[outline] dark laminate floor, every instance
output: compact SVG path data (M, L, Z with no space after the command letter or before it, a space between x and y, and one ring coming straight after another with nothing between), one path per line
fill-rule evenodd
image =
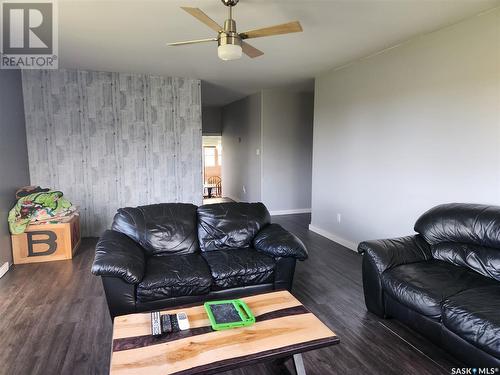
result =
M0 374L79 374L104 374L108 372L111 337L111 321L108 314L100 280L90 274L95 239L84 239L81 250L73 260L13 267L0 281ZM294 287L294 294L338 334L341 340L340 345L303 354L308 374L419 374L450 374L450 367L461 365L421 337L392 321L383 321L366 312L362 296L361 275L361 258L357 254L307 230L310 215L290 215L272 218L300 237L309 247L310 259L298 265ZM230 372L224 375L249 374L271 374L270 366L260 365Z

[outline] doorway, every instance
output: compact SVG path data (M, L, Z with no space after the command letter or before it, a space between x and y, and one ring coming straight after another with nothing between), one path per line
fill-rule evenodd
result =
M202 139L203 152L202 150L203 168L203 191L204 203L209 203L215 200L220 200L222 197L223 186L222 181L222 136L203 136Z

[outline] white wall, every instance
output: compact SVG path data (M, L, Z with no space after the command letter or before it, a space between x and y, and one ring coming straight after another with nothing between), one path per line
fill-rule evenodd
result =
M313 114L313 94L287 89L274 89L270 90L263 90L262 95L262 201L273 214L302 211L310 211L311 207L312 142Z
M294 88L281 88L265 90L225 106L222 111L222 173L223 195L239 201L262 201L273 214L281 214L299 212L309 212L311 205L312 142L313 108L313 94L300 91Z
M222 107L204 106L202 108L202 135L221 135L222 127Z
M312 207L312 228L353 247L361 240L410 234L415 221L420 214L436 204L455 201L500 204L500 9L418 38L378 55L355 63L342 69L324 74L316 79L314 124ZM341 213L341 223L337 222L336 213Z
M238 201L256 202L261 200L261 162L260 158L261 140L261 94L258 93L232 103L224 107L222 113L222 185L223 195Z

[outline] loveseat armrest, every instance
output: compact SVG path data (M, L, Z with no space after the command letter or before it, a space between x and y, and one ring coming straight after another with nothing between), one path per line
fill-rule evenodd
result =
M108 230L103 233L96 246L95 258L91 270L94 275L109 277L117 277L122 279L129 284L135 284L140 282L144 276L145 266L145 260L144 251L140 245L124 234L112 230Z
M432 259L430 247L420 234L392 239L376 240L361 242L358 247L358 252L363 254L362 270L363 280L363 288L366 306L368 310L381 317L386 317L384 300L384 296L381 278L382 273L391 268L399 265L424 261Z
M307 259L308 255L307 249L301 240L278 224L269 224L260 231L258 232L253 241L254 248L259 251L267 254L275 258L281 257L282 258L292 257L299 260L303 260Z
M360 243L358 247L358 252L373 259L374 264L380 274L386 270L399 265L428 260L432 258L430 246L420 234L410 236L388 239L365 241Z

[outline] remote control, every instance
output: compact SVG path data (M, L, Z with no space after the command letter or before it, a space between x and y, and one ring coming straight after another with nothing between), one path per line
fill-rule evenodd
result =
M169 314L166 314L161 316L161 322L162 332L164 333L168 333L172 332L172 328L171 317Z
M160 311L156 311L151 313L151 331L153 336L157 337L161 336L162 332L161 324L160 319Z
M180 330L177 315L175 314L171 314L173 315L169 315L171 323L172 331L173 332L179 332Z
M187 330L190 328L190 324L186 313L185 312L181 312L177 314L177 318L178 324L180 330Z

